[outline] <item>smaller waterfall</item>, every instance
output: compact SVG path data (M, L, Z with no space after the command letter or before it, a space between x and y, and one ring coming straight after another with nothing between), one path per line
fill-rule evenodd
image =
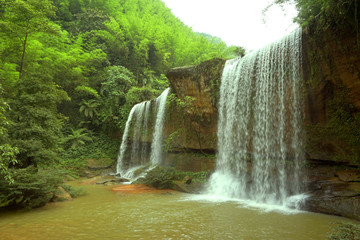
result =
M162 147L161 142L162 144L162 138L164 119L166 103L167 96L170 90L170 88L168 88L156 99L157 111L156 121L153 134L153 138L151 148L151 152L150 161L152 165L156 165L161 164L162 156Z
M124 165L123 158L124 160L124 156L127 146L127 138L129 133L130 125L131 122L133 117L134 112L138 105L138 104L132 108L130 112L126 123L124 132L122 137L122 141L121 143L119 152L117 160L117 173L121 173L123 169Z
M149 101L147 101L145 105L145 110L143 126L143 130L142 134L143 138L141 139L143 143L142 145L141 152L141 158L142 164L145 164L147 161L147 154L149 149L148 148L149 144L147 144L148 128L149 117L150 111L151 102Z
M139 154L141 135L142 134L141 130L144 116L145 106L150 104L149 100L148 102L142 102L134 106L131 110L128 117L123 135L117 162L117 171L122 177L129 178L133 178L133 169L136 169L140 165ZM129 137L128 136L131 128L133 118L135 118L135 123L133 127L132 147L131 152L131 160L134 161L125 162L125 154L127 149L128 141Z
M142 102L135 105L131 110L128 117L123 135L118 157L117 162L117 174L119 174L123 177L129 179L134 179L134 172L138 169L145 166L146 164L150 163L151 167L161 163L161 157L162 153L161 146L164 120L166 101L170 88L168 88L155 100L156 110L156 120L152 137L151 152L150 158L148 158L149 147L147 142L149 129L149 122L151 105L151 101ZM128 142L131 138L131 151L129 156L126 156Z

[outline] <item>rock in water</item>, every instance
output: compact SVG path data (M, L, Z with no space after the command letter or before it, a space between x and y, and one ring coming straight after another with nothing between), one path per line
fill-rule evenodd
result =
M59 186L57 189L53 199L54 202L63 201L67 201L72 200L72 198L70 194L66 191L65 190L65 189Z
M192 182L192 178L190 176L186 176L183 181L186 183L184 184L191 184Z

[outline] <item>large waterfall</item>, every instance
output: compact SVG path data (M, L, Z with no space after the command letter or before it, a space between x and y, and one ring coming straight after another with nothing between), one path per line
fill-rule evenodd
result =
M285 205L289 196L298 194L300 190L299 175L300 161L304 159L304 149L302 124L303 120L303 108L300 90L301 78L301 64L302 60L301 51L301 28L286 37L244 57L227 61L223 71L220 94L218 129L218 150L216 170L210 179L210 186L209 191L213 194L231 198L248 199L256 202L280 205Z
M148 153L150 149L146 140L148 134L151 103L151 101L142 102L135 105L131 110L128 117L123 135L118 157L117 162L117 173L123 177L129 179L133 179L136 169L146 165L153 166L161 163L161 158L162 154L161 147L163 129L165 110L167 96L171 88L167 88L155 101L156 109L156 120L153 133L150 158ZM131 151L129 155L125 156L127 150L128 142L131 138ZM131 137L128 137L130 133Z

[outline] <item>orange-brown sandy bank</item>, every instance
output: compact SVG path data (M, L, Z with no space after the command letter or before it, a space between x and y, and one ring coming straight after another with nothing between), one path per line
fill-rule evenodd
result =
M119 185L113 188L112 187L112 191L118 192L131 194L148 193L175 193L176 191L168 189L157 189L153 187L142 184L130 184L126 185Z

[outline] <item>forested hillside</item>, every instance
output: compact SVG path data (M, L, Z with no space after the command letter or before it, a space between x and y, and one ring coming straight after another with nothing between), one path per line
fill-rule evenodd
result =
M238 47L229 47L217 38L194 32L175 17L162 1L156 0L0 0L0 87L1 91L0 112L0 156L1 190L0 207L26 201L18 197L25 193L15 193L8 189L14 178L16 184L25 180L18 177L27 175L17 170L30 166L35 166L35 172L31 176L46 168L74 169L81 168L86 157L101 158L116 158L118 143L117 139L122 131L130 109L136 103L157 97L169 84L164 74L171 67L193 64L216 57L229 58L243 53L243 49ZM55 174L47 174L49 178Z

